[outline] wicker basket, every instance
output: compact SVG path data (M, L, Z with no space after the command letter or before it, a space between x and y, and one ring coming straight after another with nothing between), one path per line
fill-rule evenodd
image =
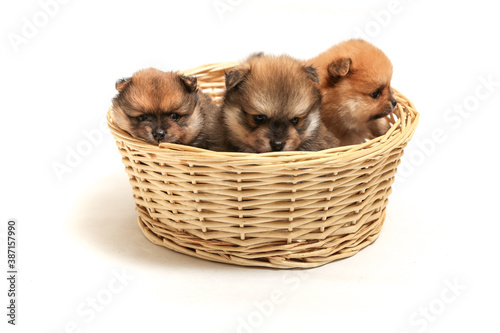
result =
M276 152L259 154L247 153L222 153L174 144L162 144L158 147L133 138L113 123L112 108L108 113L108 124L116 141L132 187L138 213L139 226L150 241L178 252L213 261L248 266L263 266L277 268L306 268L315 267L353 255L377 239L385 218L388 199L403 150L415 131L419 116L413 104L397 91L398 106L392 117L393 126L385 135L359 145L335 148L317 152ZM201 88L219 103L224 91L224 72L234 67L237 63L219 63L200 67L183 73L187 75L196 75Z

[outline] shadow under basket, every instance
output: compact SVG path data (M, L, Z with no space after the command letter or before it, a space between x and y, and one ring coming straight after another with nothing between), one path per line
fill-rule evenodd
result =
M388 200L403 150L415 132L419 116L411 102L396 90L397 107L390 119L393 125L385 135L358 145L336 148L315 152L276 152L259 154L218 152L173 144L152 145L132 137L113 122L113 109L108 110L108 125L115 139L131 184L138 214L138 223L144 234L151 242L188 255L213 261L246 266L261 266L277 268L312 268L353 255L377 239L385 219ZM238 63L218 63L199 67L182 73L197 76L199 87L219 104L224 92L224 74Z

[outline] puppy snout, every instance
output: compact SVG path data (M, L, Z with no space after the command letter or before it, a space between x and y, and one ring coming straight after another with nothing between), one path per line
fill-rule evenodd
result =
M397 100L393 98L392 100L391 98L391 103L393 107L396 107L397 103Z
M285 145L285 142L281 141L270 140L270 144L272 151L282 151Z
M162 129L158 129L154 131L153 134L154 139L159 142L165 138L165 134L166 134L164 130Z

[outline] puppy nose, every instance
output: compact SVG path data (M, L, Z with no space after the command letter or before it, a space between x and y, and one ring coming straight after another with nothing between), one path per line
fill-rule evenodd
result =
M396 107L397 103L397 100L396 99L392 99L391 102L392 106L395 107Z
M281 141L271 141L270 144L273 152L274 151L282 151L285 145L285 143Z
M165 135L165 131L163 129L159 129L155 131L154 130L153 135L154 139L159 142L164 139Z

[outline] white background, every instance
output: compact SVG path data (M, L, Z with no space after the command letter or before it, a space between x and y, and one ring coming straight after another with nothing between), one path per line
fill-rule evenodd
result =
M220 14L213 5L218 1L67 1L55 7L50 0L25 0L0 4L1 40L0 85L1 103L0 134L1 138L0 173L2 180L0 202L2 276L6 275L6 223L10 217L18 219L18 302L16 327L7 324L7 280L0 278L0 325L10 332L395 332L498 332L499 297L498 246L499 223L498 136L500 120L499 12L490 1L450 2L397 0L357 1L306 1L220 0L232 7ZM149 243L137 227L132 192L111 135L100 127L115 92L114 81L144 67L156 67L165 70L189 69L206 63L243 60L251 52L286 53L298 58L309 58L341 40L362 35L386 52L394 64L393 86L413 101L421 115L420 126L405 152L390 199L388 217L378 240L355 256L314 269L302 271L254 269L209 262L183 255ZM55 172L54 165L68 165L71 152L86 145L86 155L73 161L64 174ZM95 142L88 146L88 133L93 133Z

